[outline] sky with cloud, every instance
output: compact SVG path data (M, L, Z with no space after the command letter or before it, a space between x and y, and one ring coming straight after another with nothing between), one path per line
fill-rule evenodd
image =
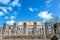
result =
M48 20L56 16L59 16L60 18L60 0L0 0L0 26L4 25L2 24L6 22L6 23L11 25L15 22L18 23L16 22L23 21L29 21L32 20L30 21L37 20L44 22L47 20Z

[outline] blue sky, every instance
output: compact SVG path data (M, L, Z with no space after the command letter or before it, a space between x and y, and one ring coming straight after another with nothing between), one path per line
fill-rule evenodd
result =
M47 20L48 20L56 16L60 17L60 0L0 0L0 26L4 25L2 24L6 22L7 24L11 24L11 26L14 22L18 23L20 21L28 21L33 20L31 21L38 20L44 22Z

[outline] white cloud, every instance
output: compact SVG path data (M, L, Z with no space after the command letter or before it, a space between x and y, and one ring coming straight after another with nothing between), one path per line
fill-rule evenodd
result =
M10 16L5 16L5 19L11 19L12 20L16 18L17 17L13 16L8 17Z
M48 7L48 8L52 6L51 4L50 4L52 0L47 0L46 3L46 7Z
M34 10L31 8L28 9L33 12Z
M20 5L19 0L14 0L11 5L13 6L11 7L19 6L20 8L21 4Z
M5 19L12 19L8 21L5 22L9 25L12 25L16 22L14 20L15 16L10 16L12 17L5 16Z
M29 10L33 12L34 11L38 10L38 8L33 8L29 7Z
M0 16L3 16L4 14L1 10L0 12Z
M4 13L8 13L8 12L6 8L7 7L0 7L0 8Z
M52 14L50 13L47 12L49 11L43 11L41 12L37 15L45 20L46 19L47 20L52 18Z
M16 17L14 16L9 17L12 19L13 19Z
M0 0L0 3L7 5L10 1L11 0Z
M0 0L0 3L7 4L10 6L6 7L2 7L4 6L0 7L0 8L3 12L4 13L9 14L10 11L14 13L15 16L16 12L14 12L12 7L18 6L18 8L21 7L21 3L20 5L19 0L15 0L12 2L9 1L11 0ZM9 3L10 4L8 4L8 3Z
M14 20L10 20L10 21L5 22L10 25L13 25L15 21Z
M12 7L8 7L7 9L11 11L12 11Z
M47 0L46 3L49 3L53 0Z
M0 0L0 4L1 2L2 4L7 5L7 4L13 7L16 6L21 7L21 3L20 5L19 0L15 0L11 3L10 4L10 0Z

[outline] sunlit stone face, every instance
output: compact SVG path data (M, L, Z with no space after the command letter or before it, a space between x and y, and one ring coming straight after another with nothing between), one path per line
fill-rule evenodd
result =
M27 22L21 21L23 22L18 22L18 25L23 25L23 23L26 23L27 27L29 25L34 25L34 22L36 22L36 25L41 25L43 24L39 21L25 21Z
M26 23L26 28L33 28L34 26L34 25L38 28L42 28L42 23L39 21L25 21L27 22L23 21L19 21L21 22L18 22L18 26L19 28L23 28L23 24ZM34 24L35 23L37 24Z
M18 25L23 25L24 22L18 22Z
M37 25L41 25L43 24L39 21L38 23L37 21Z
M34 25L34 23L30 21L25 23L27 23L27 25Z

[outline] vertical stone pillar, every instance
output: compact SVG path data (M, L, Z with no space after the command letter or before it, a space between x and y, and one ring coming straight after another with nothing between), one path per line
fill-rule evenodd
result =
M16 23L14 23L13 26L14 31L14 35L16 35L17 34L16 29Z
M8 27L9 29L9 27L7 23L5 23L4 22L3 27L2 31L3 35L6 34L8 35L9 33ZM7 31L7 32L6 33L6 31Z
M59 23L57 23L57 27L58 35L60 32L60 28Z
M59 30L60 30L59 24L58 22L56 27L57 27L56 31L58 39L59 37L59 32L60 34Z
M33 29L33 34L36 35L37 27L36 26L36 22L34 22Z
M59 30L59 25L60 24L56 23L54 25L54 31L57 36L58 36Z
M45 32L45 26L43 26L42 28L43 34L43 36L46 35Z
M52 25L51 28L52 35L55 34L54 31L54 27Z
M43 27L43 40L47 39L46 38L45 27L44 25Z
M26 32L26 23L23 23L23 27L24 33L23 33L25 36Z
M40 29L40 36L41 34L41 27Z
M46 36L50 36L47 34L49 34L48 29L48 24L49 23L45 22L45 32Z
M2 40L2 28L1 26L0 33L0 40Z
M56 28L57 28L55 23L54 26L54 31L56 35Z
M59 35L60 33L60 22L59 24Z
M9 34L5 32L6 28L7 27L8 27L6 23L3 24L2 33L2 40L3 40L4 36L4 34L7 34L8 35ZM5 36L6 36L6 35L5 35Z

